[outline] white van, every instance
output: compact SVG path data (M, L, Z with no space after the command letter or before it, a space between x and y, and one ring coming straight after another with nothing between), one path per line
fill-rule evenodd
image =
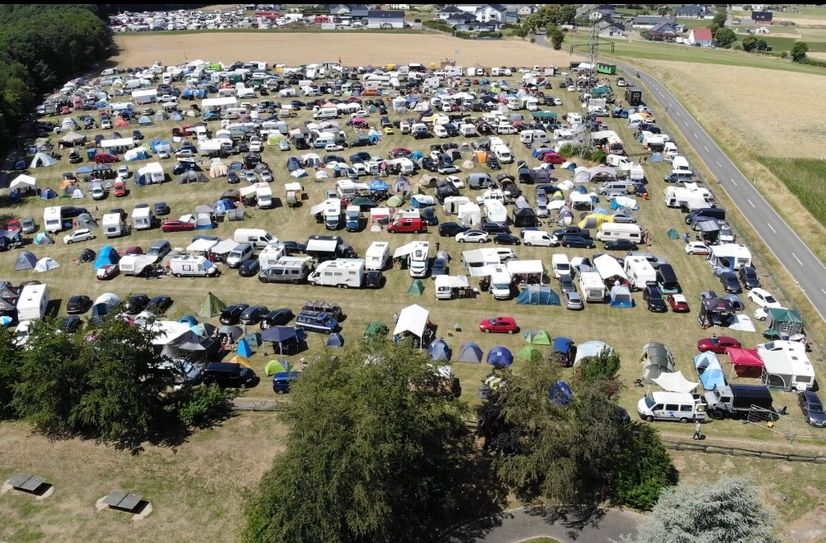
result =
M566 254L558 253L553 255L551 260L554 277L560 279L563 277L571 277L571 267L569 259Z
M683 172L688 173L693 173L690 167L688 160L684 156L678 155L673 157L672 162L672 172L679 173Z
M270 244L279 241L263 229L247 228L237 228L234 233L233 240L237 243L248 243L258 248L262 248L266 247Z
M600 241L604 242L614 240L627 240L638 244L642 242L642 228L637 224L613 223L602 223L595 237Z
M552 235L545 231L533 230L522 230L522 243L527 246L537 246L550 247L556 245L556 242Z
M705 405L700 398L690 393L683 393L654 391L641 398L638 403L638 413L641 418L650 422L657 420L688 422L705 419Z
M334 107L319 107L314 109L313 114L313 118L317 120L325 120L334 119L339 117L339 110Z
M506 266L496 266L494 271L490 276L490 283L489 290L493 298L497 300L506 300L512 298L512 276L507 270Z

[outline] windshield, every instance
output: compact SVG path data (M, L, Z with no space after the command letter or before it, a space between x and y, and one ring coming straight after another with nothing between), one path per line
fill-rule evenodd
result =
M656 403L653 398L650 394L649 394L645 396L645 404L649 409L653 408Z
M771 304L776 303L776 299L772 298L774 297L770 295L766 295L764 299L767 304Z

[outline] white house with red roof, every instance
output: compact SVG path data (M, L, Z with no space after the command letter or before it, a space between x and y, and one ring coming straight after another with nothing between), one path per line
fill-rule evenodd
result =
M687 44L706 47L711 47L713 44L713 38L711 29L707 28L694 28L689 33L687 40Z

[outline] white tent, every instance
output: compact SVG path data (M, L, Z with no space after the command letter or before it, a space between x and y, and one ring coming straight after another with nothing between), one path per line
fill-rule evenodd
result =
M690 393L696 389L699 383L690 381L683 375L681 371L674 372L666 372L662 373L652 381L664 390L668 392Z
M100 142L101 148L106 149L121 147L132 147L134 144L134 139L130 137L123 138L105 139Z
M30 168L49 167L57 163L57 161L53 157L48 154L44 152L37 152L30 164Z
M48 257L44 257L37 261L34 270L41 273L49 271L60 266L53 258Z
M207 252L211 250L214 246L218 244L217 240L204 239L202 238L196 240L192 243L186 247L186 252L190 254L202 254Z
M185 323L181 323L174 321L163 320L165 321L155 321L150 327L153 331L157 332L157 336L152 341L153 345L160 346L166 345L174 341L183 335L190 331L190 326Z
M10 189L14 189L21 185L25 185L26 187L33 188L36 186L36 179L33 177L25 174L21 174L12 181L9 186Z
M94 305L103 304L107 305L110 309L116 307L120 302L120 298L116 294L109 292L102 294L95 299Z
M210 165L209 174L211 178L226 176L228 171L227 165L219 160L217 160Z
M428 321L429 311L418 305L414 304L402 309L393 332L393 336L407 332L421 339L423 337Z
M583 359L599 356L603 351L607 351L609 353L613 352L613 348L609 345L601 341L594 340L588 341L578 345L574 362L574 366L579 366L579 365Z

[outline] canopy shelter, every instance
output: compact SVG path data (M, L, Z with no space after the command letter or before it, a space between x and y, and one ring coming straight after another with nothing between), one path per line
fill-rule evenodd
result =
M642 374L643 378L647 384L651 384L662 373L675 371L675 364L673 355L667 347L661 343L657 342L650 342L643 347L641 355L641 360L643 368Z
M804 324L802 316L799 311L785 308L769 308L766 310L767 316L767 332L773 331L777 334L763 333L767 337L781 339L787 339L793 335L802 333Z
M15 189L19 187L21 188L32 189L36 187L36 180L34 177L24 174L19 174L9 185L9 189Z
M480 364L483 356L483 351L478 344L471 342L467 342L461 346L457 360L461 362L471 363Z
M710 351L697 354L694 358L694 363L701 382L705 390L712 390L718 387L724 387L727 383L721 366L716 354Z
M393 337L408 334L417 338L421 341L424 337L428 322L429 311L418 305L414 304L406 307L400 311L393 333Z
M609 345L601 341L596 341L594 340L585 342L577 346L577 350L574 362L574 366L578 366L583 360L600 356L603 352L607 352L609 354L614 352L613 348Z
M728 347L726 353L730 357L734 372L738 377L760 377L764 368L764 364L756 349L749 349Z
M262 333L262 341L272 342L274 350L280 354L295 354L300 348L302 343L305 339L303 330L292 327L282 326L275 326L267 329Z
M686 393L693 392L697 387L699 383L690 381L683 375L681 371L674 372L664 372L652 381L664 390L668 392L675 392Z

